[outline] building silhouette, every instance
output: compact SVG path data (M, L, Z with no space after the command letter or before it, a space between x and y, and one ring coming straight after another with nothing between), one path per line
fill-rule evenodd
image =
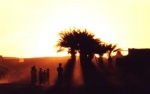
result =
M143 72L145 74L150 73L150 49L141 49L129 48L128 51L128 55L126 56L121 57L117 58L116 59L116 65L125 73L127 73L140 74L138 75L142 74L143 76Z

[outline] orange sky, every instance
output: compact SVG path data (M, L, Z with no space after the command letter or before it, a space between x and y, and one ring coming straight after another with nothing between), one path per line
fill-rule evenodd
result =
M70 26L74 27L75 26L81 28L86 28L96 34L96 37L101 37L104 41L109 42L118 43L120 47L127 49L128 48L150 48L149 36L150 34L150 1L148 0L1 0L0 3L0 54L4 56L26 57L47 56L53 56L64 55L65 53L60 54L56 54L56 50L53 49L55 44L58 39L58 32Z

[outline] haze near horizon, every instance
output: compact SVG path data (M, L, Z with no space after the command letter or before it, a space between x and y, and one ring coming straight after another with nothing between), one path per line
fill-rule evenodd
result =
M106 42L117 43L120 47L125 49L130 48L150 48L149 38L150 30L149 23L150 25L150 1L148 0L108 0L102 1L104 0L94 0L90 1L82 0L42 0L43 1L37 0L4 0L0 2L0 13L1 11L0 20L0 54L4 56L23 57L28 57L51 56L63 56L68 53L56 53L56 49L53 48L59 38L58 33L63 30L69 27L85 28L89 31L93 32L96 36L96 37L100 38Z

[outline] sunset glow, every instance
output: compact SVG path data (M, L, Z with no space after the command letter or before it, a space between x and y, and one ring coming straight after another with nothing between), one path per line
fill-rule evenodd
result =
M26 0L0 0L0 14L1 12L0 19L0 54L4 56L21 57L28 57L51 56L63 56L68 54L66 53L56 53L56 49L54 47L59 37L58 34L60 31L70 27L85 28L95 34L97 38L101 38L104 41L112 43L117 43L119 47L126 49L129 48L150 48L150 42L147 40L150 40L149 36L150 34L150 1L148 0L89 0L91 1L83 0Z

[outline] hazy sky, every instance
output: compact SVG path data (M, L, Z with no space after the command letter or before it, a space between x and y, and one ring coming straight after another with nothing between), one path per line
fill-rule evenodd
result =
M118 43L119 46L126 49L129 48L150 48L150 37L149 39L150 31L150 0L0 0L0 54L4 56L27 57L44 56L48 56L57 55L53 48L56 43L58 39L58 32L70 26L74 27L74 26L83 28L85 27L96 34L96 37L99 37L105 41L108 42Z

